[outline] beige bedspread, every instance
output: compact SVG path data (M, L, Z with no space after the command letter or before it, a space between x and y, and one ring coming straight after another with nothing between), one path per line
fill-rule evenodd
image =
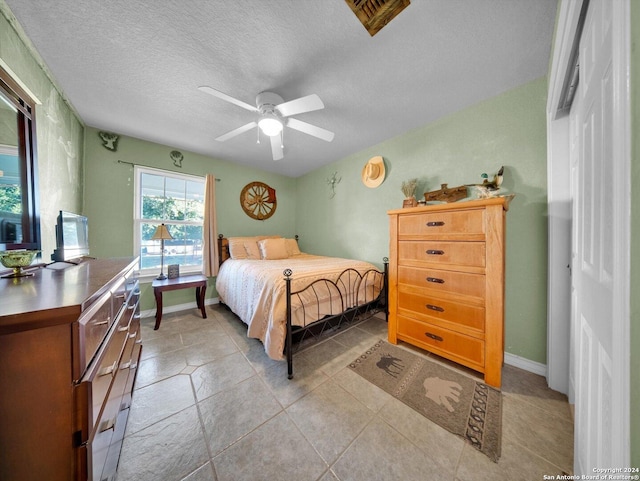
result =
M378 269L373 265L366 262L339 258L302 254L279 260L239 260L229 259L223 263L216 279L216 289L221 300L248 325L248 336L262 340L266 353L273 359L282 359L286 335L286 288L283 272L287 268L292 270L292 292L299 290L317 279L325 278L335 280L345 269L352 268L363 274L370 269ZM320 299L324 304L319 311L315 308L307 309L300 306L301 301L294 298L292 305L293 325L300 325L321 318L335 308L336 300ZM368 301L377 296L381 287L380 283L374 287L368 284ZM327 297L327 292L321 293L320 297Z

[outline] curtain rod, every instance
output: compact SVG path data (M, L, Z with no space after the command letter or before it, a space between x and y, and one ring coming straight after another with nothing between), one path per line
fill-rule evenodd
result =
M151 168L157 168L158 167L152 166L141 164L137 164L130 162L119 160L117 160L118 163L131 165L132 166L139 166ZM221 181L221 179L219 178L215 178L216 181Z

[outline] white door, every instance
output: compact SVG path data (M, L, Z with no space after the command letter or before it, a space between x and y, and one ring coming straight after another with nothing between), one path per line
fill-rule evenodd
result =
M572 271L574 353L576 385L575 449L575 474L593 474L593 468L629 466L629 422L628 337L628 297L625 293L628 283L628 211L629 188L624 126L620 123L618 114L626 98L619 61L617 38L618 16L623 14L624 0L591 0L580 43L579 58L580 66L578 94L574 103L572 115L577 129L578 151L572 175L574 202L573 248Z

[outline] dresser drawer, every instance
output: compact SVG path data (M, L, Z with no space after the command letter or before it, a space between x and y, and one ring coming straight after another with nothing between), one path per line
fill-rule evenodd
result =
M112 323L111 297L111 293L108 292L103 295L87 309L73 326L74 343L77 347L73 351L78 353L77 359L74 359L74 369L73 376L74 380L79 380L82 375L93 358L96 354L108 331Z
M485 294L485 276L481 274L476 274L454 271L415 267L398 266L398 285L406 285L429 290L429 295L434 295L437 297L448 297L443 294L452 294L472 297L483 301Z
M90 366L77 387L76 399L79 404L87 406L84 417L79 420L79 428L82 442L87 441L96 428L101 429L98 425L98 419L104 407L112 387L114 380L119 373L122 356L128 337L129 331L128 321L124 321L127 317L121 316L117 325L113 326L109 334L94 361ZM124 383L120 394L124 391Z
M422 263L429 264L447 265L466 266L480 268L484 268L486 251L484 242L428 241L400 241L398 244L398 265Z
M423 322L402 316L398 316L398 337L418 346L477 370L484 372L484 341Z
M448 235L463 235L467 237L471 235L479 235L484 236L485 232L484 210L463 210L465 211L445 212L432 212L398 216L398 234L401 236L427 236L442 237Z
M131 406L133 388L135 380L142 347L140 332L138 331L135 337L129 366L128 369L128 375L122 402L122 408L125 409ZM133 330L130 334L130 337L133 333Z
M485 322L485 311L484 307L469 305L456 301L450 301L416 293L400 286L398 290L398 313L428 322L432 322L447 328L465 333L472 336L484 338Z

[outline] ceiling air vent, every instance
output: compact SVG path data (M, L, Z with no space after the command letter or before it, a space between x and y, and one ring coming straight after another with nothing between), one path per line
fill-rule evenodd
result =
M389 22L410 4L410 0L345 0L360 21L372 37L385 26Z

